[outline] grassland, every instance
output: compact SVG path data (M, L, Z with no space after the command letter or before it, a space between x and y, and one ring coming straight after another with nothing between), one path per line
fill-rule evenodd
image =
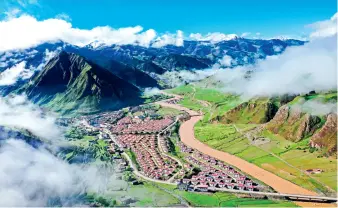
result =
M310 149L306 140L296 143L287 140L266 130L260 134L266 138L270 138L268 142L263 144L257 145L251 144L247 138L241 133L237 132L233 125L215 124L206 124L200 123L195 126L195 136L201 141L216 149L236 155L269 171L274 173L279 176L310 190L318 192L329 193L330 189L337 190L337 170L336 159L332 158L321 157L320 152L310 152ZM315 168L321 169L325 172L319 174L307 175L304 170ZM245 125L241 125L242 128L247 130L252 128L252 126L245 127Z
M302 103L303 102L312 100L313 101L320 101L325 103L328 102L337 102L337 92L327 92L329 93L320 94L314 93L316 94L310 94L298 96L289 103L290 105Z
M158 109L156 113L163 116L165 115L176 116L182 114L182 112L176 109L164 107L162 107Z
M110 160L110 156L107 150L108 143L106 141L98 139L94 136L85 135L81 135L80 133L75 130L71 130L67 135L68 139L69 139L68 144L69 146L59 153L60 156L65 159L69 162L93 162L108 161Z
M277 175L303 187L317 192L330 193L337 190L337 159L324 157L322 151L313 151L308 144L310 139L306 139L299 142L292 142L272 133L267 130L262 131L259 136L263 137L268 139L266 143L258 144L252 144L244 134L259 125L253 124L235 124L237 128L241 132L237 132L235 127L231 125L218 124L209 122L217 115L221 115L241 102L239 98L235 96L225 94L214 89L203 89L190 84L173 89L167 91L184 97L180 104L194 110L200 110L205 113L204 119L196 124L195 129L195 135L201 141L216 149L233 154L259 166ZM295 104L301 101L315 100L319 99L328 102L333 101L337 101L337 94L333 92L325 94L315 94L299 96L294 99L290 104ZM304 170L318 168L325 172L318 174L307 175ZM203 106L198 100L210 102L210 106Z
M167 185L160 184L160 186L184 198L191 206L198 207L293 207L297 206L294 203L286 201L276 201L265 199L243 198L239 197L234 194L226 193L222 192L212 193L201 193L182 191L178 190L175 186Z
M215 118L219 115L223 115L227 111L238 105L241 101L239 97L230 94L226 94L214 89L209 89L201 88L191 84L192 85L186 85L178 87L173 89L167 90L168 93L172 93L182 95L184 98L179 104L190 109L197 111L202 111L204 114L203 122L208 122Z

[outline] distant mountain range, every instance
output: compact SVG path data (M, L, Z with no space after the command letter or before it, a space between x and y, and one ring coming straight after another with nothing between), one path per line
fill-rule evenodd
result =
M226 67L255 63L257 60L282 53L287 47L303 45L305 41L293 40L282 40L276 39L266 40L236 38L215 43L207 41L185 41L184 46L180 47L170 45L159 48L149 47L149 48L133 45L98 45L94 43L81 47L62 42L47 43L28 49L7 52L0 54L0 79L2 72L25 60L26 66L35 73L30 79L19 76L15 84L7 86L0 86L0 93L5 94L13 92L20 93L24 92L28 94L29 98L35 102L53 108L58 111L69 112L80 108L89 112L104 109L115 109L124 106L142 102L141 93L144 88L152 87L163 88L168 86L159 77L167 72L187 70L192 72L209 68L218 63L226 55L234 61ZM56 56L50 59L46 56Z

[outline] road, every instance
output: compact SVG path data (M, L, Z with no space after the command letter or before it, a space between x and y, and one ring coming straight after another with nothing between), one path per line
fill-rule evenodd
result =
M271 187L279 193L288 194L304 195L317 196L317 193L308 190L290 182L276 175L242 159L238 157L222 151L216 150L210 147L196 139L194 135L194 125L204 117L198 113L187 108L181 106L177 104L170 104L163 101L157 103L165 107L170 107L178 110L185 111L191 115L190 119L182 123L179 130L179 134L182 142L188 146L192 148L196 149L203 153L218 159L238 168L243 172L261 181ZM307 207L318 206L316 207L330 206L331 204L316 203L308 202L295 202L300 206ZM179 96L175 96L176 98L180 98Z
M169 129L175 125L178 121L178 116L175 121L164 129L157 134L157 139L159 151L162 152L160 153L176 161L181 167L182 170L183 166L183 165L180 160L177 159L164 152L159 142L160 138L162 133L164 133ZM173 179L174 181L175 175L176 177L179 173L179 171L177 171L177 173L172 176L172 177L167 180L167 182L171 182Z

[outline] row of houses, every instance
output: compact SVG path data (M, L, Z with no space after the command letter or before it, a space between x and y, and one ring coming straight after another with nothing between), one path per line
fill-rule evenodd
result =
M187 185L187 187L191 187L201 189L204 187L217 188L222 188L242 190L255 191L259 191L259 186L249 178L245 175L239 172L232 167L208 155L202 153L196 150L194 150L179 142L179 146L182 152L188 153L187 154L185 159L190 163L196 167L199 167L201 171L194 175L189 178L183 178L180 182Z
M146 176L155 179L162 180L166 180L173 176L177 171L178 165L176 161L160 153L157 143L156 139L156 135L148 135L126 134L117 135L116 139L120 146L130 149L134 153L141 172Z
M142 120L138 118L133 118L129 116L128 116L118 121L116 125L112 125L111 130L112 133L119 134L141 133L155 133L159 132L175 121L170 117L165 117L162 119L157 120L153 120L148 117L146 119Z

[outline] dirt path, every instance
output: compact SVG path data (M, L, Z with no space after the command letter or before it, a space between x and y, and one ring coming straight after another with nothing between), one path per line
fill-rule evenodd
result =
M187 121L182 124L179 130L179 134L181 139L183 143L190 147L198 150L203 153L211 156L227 163L238 168L243 172L259 180L273 188L276 191L280 193L296 194L303 195L317 195L317 193L308 190L279 177L276 175L261 168L242 159L238 157L225 152L219 151L212 148L201 142L195 138L194 133L194 125L204 117L196 112L176 104L170 104L163 102L158 102L161 106L169 107L188 112L192 117ZM327 206L330 207L336 207L332 204L319 203L305 202L294 202L298 205L304 207L314 207L312 206L321 207Z

